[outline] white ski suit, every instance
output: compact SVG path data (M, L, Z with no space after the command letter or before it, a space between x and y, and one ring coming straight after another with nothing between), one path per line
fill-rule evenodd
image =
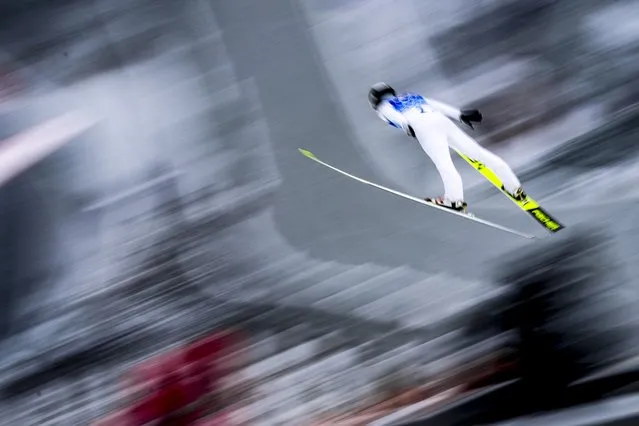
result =
M520 181L503 159L484 148L448 119L460 120L461 111L449 105L412 93L408 93L396 96L384 97L376 110L380 118L392 126L399 128L410 134L410 128L423 149L433 162L437 169L443 182L445 194L445 198L452 202L464 201L463 183L460 175L453 163L450 152L450 147L454 148L475 160L482 162L493 171L502 181L506 190L511 193L521 186Z

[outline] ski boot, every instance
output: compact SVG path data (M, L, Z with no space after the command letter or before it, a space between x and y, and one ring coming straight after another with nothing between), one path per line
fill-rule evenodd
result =
M435 198L424 198L425 201L462 213L467 213L467 203L463 201L457 201L453 202L449 200L442 196Z
M522 187L517 188L513 193L510 192L505 189L504 185L502 185L501 189L505 192L512 198L517 201L523 201L527 198L527 194L524 191Z

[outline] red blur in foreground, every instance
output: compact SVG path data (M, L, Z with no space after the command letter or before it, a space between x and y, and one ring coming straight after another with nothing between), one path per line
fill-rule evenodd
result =
M219 397L222 379L231 371L232 366L225 365L224 358L233 353L242 340L237 332L221 332L152 358L133 368L127 375L125 382L125 390L130 406L97 422L94 426L139 426L154 424L182 426L191 425L225 426L230 424L222 411L223 407Z

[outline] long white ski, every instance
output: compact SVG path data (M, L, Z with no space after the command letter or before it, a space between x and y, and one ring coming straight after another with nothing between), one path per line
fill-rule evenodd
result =
M464 213L455 211L407 194L383 186L366 180L346 172L320 160L311 152L307 150L299 148L298 150L306 157L320 164L359 182L366 184L390 193L439 210L448 213L483 224L490 227L519 236L524 238L531 239L535 238L535 236L518 231L477 217L470 213Z

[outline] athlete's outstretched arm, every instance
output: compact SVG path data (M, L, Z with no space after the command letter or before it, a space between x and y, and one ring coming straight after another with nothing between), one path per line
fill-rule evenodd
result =
M438 111L452 119L459 121L462 113L460 109L436 100L427 97L426 102Z
M483 117L480 111L476 109L461 110L444 103L431 99L427 99L428 104L443 114L454 120L459 121L467 125L471 128L474 128L471 122L482 123Z

